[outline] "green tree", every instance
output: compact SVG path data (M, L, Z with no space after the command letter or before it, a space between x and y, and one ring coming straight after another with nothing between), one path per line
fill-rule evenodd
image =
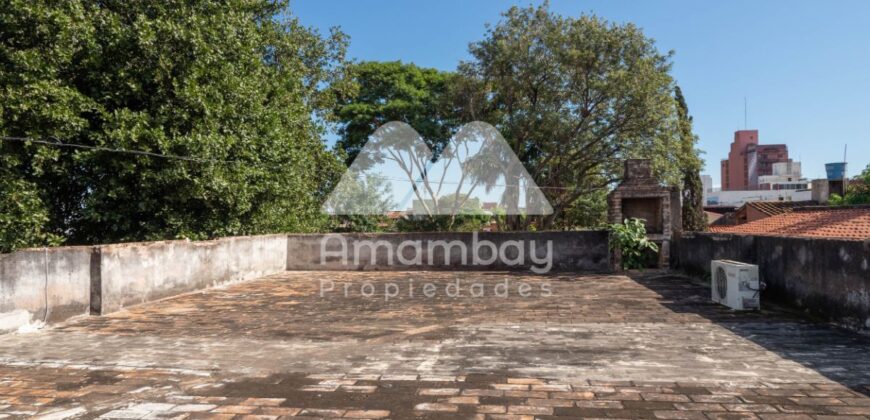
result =
M449 94L455 74L397 62L363 62L352 65L349 72L355 88L338 97L333 118L337 124L340 138L336 146L346 153L348 165L355 158L372 133L380 126L392 121L401 121L413 127L436 154L447 143L457 126L457 118L451 107Z
M703 208L703 185L700 174L703 164L695 148L697 137L693 134L692 125L692 118L689 114L688 108L680 87L676 85L674 92L677 110L682 158L680 163L682 175L682 227L684 231L706 231L708 225L706 215Z
M669 74L671 54L661 54L651 40L632 24L613 24L594 16L568 18L549 12L548 4L537 7L508 9L501 21L489 29L484 40L470 45L472 60L461 64L458 72L465 78L456 83L456 99L466 119L487 121L497 127L554 207L555 213L547 218L507 216L507 229L524 229L534 224L541 228L575 224L573 207L604 208L588 202L590 198L603 199L601 192L621 177L622 161L626 158L651 158L658 177L672 185L679 185L681 172L679 162L685 152L679 147L678 124L672 95L674 82ZM517 184L508 178L506 185ZM519 201L516 193L510 200Z
M835 194L830 198L830 204L835 205L859 205L870 204L870 165L868 165L859 176L850 182L845 195L841 197Z
M3 172L12 174L10 185L26 188L28 196L0 196L2 217L17 219L15 209L28 206L42 225L31 222L31 231L66 236L71 244L188 237L194 238L315 229L326 221L318 207L341 165L319 140L324 128L316 122L328 117L337 93L343 91L345 36L336 30L325 37L305 27L289 14L285 0L172 0L156 2L141 0L8 0L0 12L0 135L53 139L65 143L195 157L194 161L50 146L28 142L1 142ZM3 241L14 246L43 243L42 233Z

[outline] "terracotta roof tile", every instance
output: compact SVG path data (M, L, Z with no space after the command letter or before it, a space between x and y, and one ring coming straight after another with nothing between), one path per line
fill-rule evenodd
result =
M711 226L710 231L718 233L729 233L759 235L800 237L835 238L863 240L870 239L870 207L855 208L851 207L844 208L816 208L796 209L795 211L777 215L744 224L731 226Z

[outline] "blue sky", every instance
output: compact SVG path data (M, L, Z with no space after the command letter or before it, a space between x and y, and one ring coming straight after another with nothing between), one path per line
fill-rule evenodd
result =
M726 156L734 130L744 128L744 97L748 98L748 127L758 129L761 143L787 143L792 157L802 161L805 175L811 178L824 177L824 163L842 160L844 145L849 147L850 176L859 172L870 163L870 24L870 0L813 0L700 1L680 0L642 1L609 0L553 1L550 9L571 17L591 12L612 21L637 23L662 51L675 50L673 74L685 93L707 163L707 171L719 185L719 161ZM336 25L351 36L350 57L359 60L397 60L452 71L460 60L468 59L467 44L483 38L486 23L498 22L499 14L513 4L524 5L541 3L486 0L397 1L291 0L291 9L304 24L326 31Z

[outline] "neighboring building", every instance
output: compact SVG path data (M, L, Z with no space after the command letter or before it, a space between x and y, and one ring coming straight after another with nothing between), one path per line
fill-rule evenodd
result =
M772 175L763 175L758 177L758 190L800 190L810 188L810 182L806 179L802 178L801 167L801 163L791 161L787 162L777 162L772 165Z
M812 189L801 189L799 190L753 190L731 191L715 191L708 196L707 202L707 206L729 206L738 207L748 202L759 201L808 201L813 199Z
M856 206L852 207L811 207L795 208L793 211L734 226L710 226L711 232L771 236L777 236L866 240L870 239L870 206Z
M702 196L702 201L706 206L708 196L713 192L713 181L711 175L701 175L701 179L703 191Z
M763 145L759 144L758 130L737 130L734 135L734 141L732 142L728 158L721 161L722 191L758 190L759 177L773 175L773 164L781 162L790 162L787 146L783 144Z

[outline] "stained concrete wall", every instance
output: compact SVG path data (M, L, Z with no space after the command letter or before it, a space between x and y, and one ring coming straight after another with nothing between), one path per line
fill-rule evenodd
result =
M606 271L610 270L607 233L603 231L578 232L454 233L352 234L339 236L345 240L347 261L334 255L320 261L324 251L336 253L342 246L335 235L271 235L225 238L209 241L170 241L120 244L88 247L65 247L24 250L9 254L0 254L0 333L45 320L51 324L79 314L106 314L133 305L226 283L257 278L287 270L419 270L459 270ZM403 257L413 258L418 249L399 245L420 241L420 264L402 262L398 255L389 258L387 246L401 251ZM377 247L354 248L366 241ZM489 262L494 255L489 243L501 257ZM324 238L331 238L322 249ZM475 243L480 247L474 255Z
M72 316L88 313L91 275L95 263L93 259L94 251L92 247L62 247L64 248L30 249L8 254L0 254L0 334L20 327L45 321L49 323L66 319ZM99 261L95 261L98 268Z
M287 235L281 234L245 237L233 237L201 242L177 241L120 244L88 247L65 247L24 250L8 254L0 254L0 333L45 320L50 323L61 321L76 315L91 313L96 314L113 312L128 306L230 282L252 279L284 271L287 259Z
M285 271L287 244L287 235L263 235L265 236L233 237L209 241L171 241L110 245L100 247L101 259L100 275L98 280L100 293L94 296L94 310L103 313L113 312L128 306L235 281L248 280Z
M761 278L769 287L762 294L762 299L770 299L803 308L808 312L831 320L854 329L870 329L870 241L851 241L823 239L700 233L686 234L676 244L676 257L673 262L673 266L692 274L709 277L710 261L714 259L729 259L758 265Z
M528 270L543 271L549 264L552 271L590 271L599 272L610 271L608 236L606 231L576 231L572 232L488 232L347 234L325 235L321 234L301 235L290 235L287 244L287 270ZM491 248L487 243L492 243L503 257L491 262L492 257ZM551 264L539 262L545 259L549 254Z

